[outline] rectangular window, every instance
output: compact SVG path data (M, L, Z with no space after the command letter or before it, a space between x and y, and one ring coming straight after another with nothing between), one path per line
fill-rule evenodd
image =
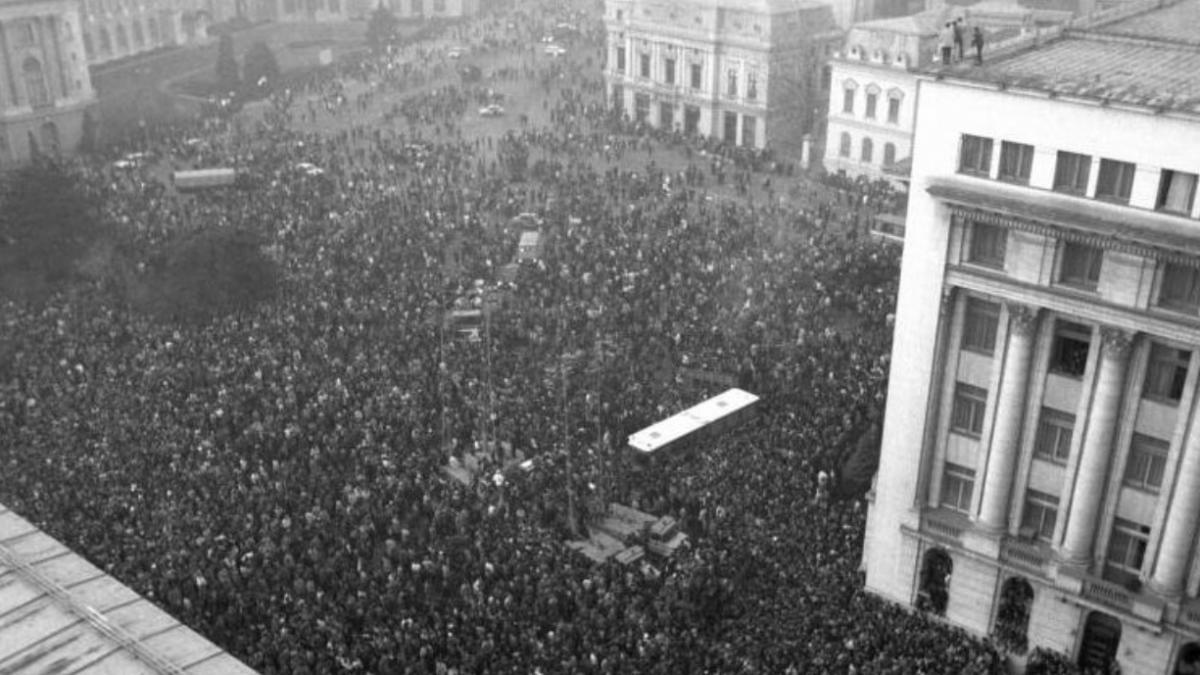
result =
M1070 448L1075 420L1074 416L1051 408L1042 407L1034 448L1035 455L1040 458L1057 463L1064 464L1068 461L1070 454Z
M1129 202L1136 164L1101 158L1095 197L1101 199L1125 204Z
M952 510L963 512L968 512L971 506L973 491L974 471L965 467L946 462L942 485L941 505Z
M666 58L664 62L664 82L671 85L675 84L676 76L676 60L673 58Z
M749 101L757 100L758 89L757 76L755 73L748 73L747 80L747 92L746 96Z
M900 106L900 99L893 97L889 98L888 107L888 122L894 124L899 124Z
M614 85L612 93L613 101L613 107L623 111L625 103L623 85Z
M661 128L669 130L673 128L674 122L674 114L675 112L674 105L670 103L660 103L660 117L659 124Z
M960 154L959 172L984 176L990 175L990 166L993 140L964 134L962 138Z
M1161 283L1158 296L1158 305L1170 309L1195 313L1200 307L1200 269L1186 265L1168 262L1164 264Z
M1137 579L1142 567L1150 531L1149 527L1119 518L1115 518L1106 560L1105 579L1119 583L1126 583Z
M1124 477L1124 484L1131 487L1157 493L1162 484L1169 447L1167 441L1144 435L1135 433L1132 440Z
M690 84L692 89L702 89L702 64L690 64Z
M1190 214L1195 194L1198 175L1171 170L1163 170L1160 183L1156 205L1157 209L1185 215Z
M958 433L978 438L982 431L983 421L987 397L987 390L960 382L956 386L954 396L951 419L951 430Z
M874 93L869 92L866 97L866 104L865 117L869 119L875 119L878 95Z
M626 47L616 47L616 68L617 72L624 73L626 68Z
M994 352L1000 309L999 304L982 300L977 298L968 298L966 306L961 347L965 350L977 352L991 356Z
M1048 542L1052 540L1056 523L1059 500L1055 496L1033 490L1029 490L1026 495L1021 524L1021 531L1037 539Z
M1054 190L1069 193L1082 195L1086 193L1090 174L1091 159L1089 155L1061 151L1057 152L1057 161L1054 182Z
M1062 284L1086 290L1096 290L1101 272L1103 260L1103 249L1093 246L1069 241L1062 243L1062 251L1058 281Z
M751 148L756 147L756 124L757 120L755 116L747 115L742 115L742 145Z
M651 76L651 58L649 54L639 54L640 66L640 77L649 79Z
M1182 396L1190 364L1191 352L1152 342L1143 391L1143 396L1171 404L1178 403Z
M1050 371L1071 377L1082 377L1086 368L1092 333L1091 328L1085 325L1059 320L1056 324L1052 346Z
M968 262L1003 269L1005 260L1007 239L1007 230L999 226L976 222L972 222L970 228L970 244L968 254Z
M639 122L645 122L649 116L650 106L650 97L646 94L635 94L635 119Z
M999 170L999 179L1009 182L1028 184L1030 176L1034 148L1030 145L1004 141L1001 145L1001 150Z
M738 92L738 74L736 70L730 69L727 73L727 94L730 96L736 96Z
M843 113L849 114L853 114L854 110L854 106L855 90L851 88L845 88L843 95Z

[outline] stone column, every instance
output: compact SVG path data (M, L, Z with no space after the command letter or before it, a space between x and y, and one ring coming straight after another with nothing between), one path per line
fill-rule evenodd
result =
M1149 584L1153 590L1164 596L1180 596L1183 591L1191 560L1190 553L1197 530L1197 515L1200 511L1200 417L1200 412L1193 405L1193 420L1182 449L1183 455L1175 482L1172 501L1169 505L1162 531L1160 547Z
M1095 532L1105 485L1114 434L1117 424L1131 339L1131 334L1117 329L1103 328L1102 333L1102 347L1095 387L1081 449L1062 550L1063 561L1073 565L1090 565Z
M1004 531L1007 526L1008 509L1020 445L1022 426L1026 405L1026 394L1037 328L1037 310L1011 303L1008 307L1010 317L1005 361L1000 381L988 462L984 481L979 525L986 531L998 533Z

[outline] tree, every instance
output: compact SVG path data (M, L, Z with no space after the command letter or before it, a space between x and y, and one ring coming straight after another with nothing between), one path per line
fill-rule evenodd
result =
M250 92L261 93L271 91L278 83L280 79L280 68L275 56L269 47L263 42L256 42L245 55L242 70L246 89Z
M232 36L228 34L222 34L220 38L216 66L217 84L222 94L237 90L239 82L239 70L234 51L234 45Z
M84 111L81 127L81 136L78 148L81 153L90 153L95 151L98 145L97 130L97 126L96 121L90 110Z
M366 38L369 47L373 52L383 52L396 36L398 29L398 21L391 11L381 2L374 11L368 21Z
M186 235L168 243L161 255L152 263L146 296L151 311L178 320L205 320L211 317L245 310L274 296L279 280L278 266L263 250L263 239L253 232L234 228L217 228Z
M39 157L31 164L7 176L0 188L0 271L24 273L52 283L69 277L76 262L103 233L97 200L85 191L76 178L61 165Z

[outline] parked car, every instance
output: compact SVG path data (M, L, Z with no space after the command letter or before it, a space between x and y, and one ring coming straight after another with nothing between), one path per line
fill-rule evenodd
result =
M497 104L490 104L479 109L479 114L484 117L498 117L504 115L504 108Z

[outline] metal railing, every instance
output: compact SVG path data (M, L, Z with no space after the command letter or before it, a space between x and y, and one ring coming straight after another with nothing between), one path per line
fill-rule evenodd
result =
M1081 594L1086 598L1128 611L1133 606L1133 596L1128 590L1117 584L1094 578L1088 578L1083 581Z

